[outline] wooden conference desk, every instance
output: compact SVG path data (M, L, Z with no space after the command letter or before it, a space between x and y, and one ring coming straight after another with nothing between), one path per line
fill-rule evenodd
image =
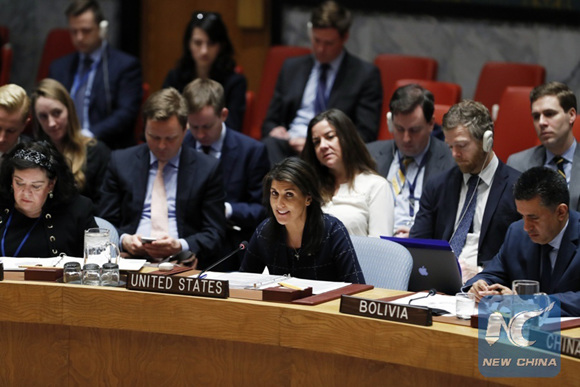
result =
M19 281L2 281L0 285L0 386L56 385L122 385L126 386L165 385L211 385L324 386L396 385L491 385L500 384L530 386L556 383L560 386L578 385L580 360L563 356L560 375L553 379L484 379L478 371L477 330L438 322L431 327L421 327L340 314L338 300L312 307L233 299L226 300L130 291L120 288L106 288ZM401 293L375 288L360 295L369 298L378 298ZM568 335L580 337L580 328L566 331Z

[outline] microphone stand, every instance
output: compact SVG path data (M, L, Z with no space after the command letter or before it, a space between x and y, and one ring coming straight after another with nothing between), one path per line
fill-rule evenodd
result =
M240 243L239 247L224 257L219 260L200 272L197 277L197 279L201 279L201 276L208 271L215 267L229 258L238 252L243 250L247 247L247 243L248 242L244 241Z

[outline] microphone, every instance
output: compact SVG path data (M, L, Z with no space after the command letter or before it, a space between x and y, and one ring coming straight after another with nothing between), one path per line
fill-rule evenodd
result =
M409 300L408 304L410 305L413 301L425 298L436 295L437 292L436 289L432 288L433 289L430 289L426 295L414 298Z
M215 267L240 251L244 250L247 248L248 242L246 241L242 241L239 246L239 247L208 267L199 273L197 278L200 279L202 275L203 274L208 271Z

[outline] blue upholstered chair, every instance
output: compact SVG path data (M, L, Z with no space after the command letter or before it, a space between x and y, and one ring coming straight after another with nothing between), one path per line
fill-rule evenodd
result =
M103 228L111 230L110 231L110 241L116 245L119 246L119 237L118 232L114 226L108 221L102 218L94 216L95 220L99 228Z
M357 236L350 236L367 284L382 288L398 290L407 290L410 276L413 265L413 260L409 251L403 246L394 242L377 238Z

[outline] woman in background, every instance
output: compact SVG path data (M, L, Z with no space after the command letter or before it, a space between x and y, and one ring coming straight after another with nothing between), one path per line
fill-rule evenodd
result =
M74 103L64 86L57 81L47 78L40 82L32 95L32 109L34 136L37 139L50 141L63 155L71 168L77 187L82 195L89 197L96 205L100 196L100 188L110 156L110 151L106 145L94 138L87 137L82 134Z
M183 53L175 68L169 71L162 88L173 87L182 92L186 85L197 78L203 78L215 80L223 85L225 99L229 114L226 120L226 125L234 130L241 131L246 107L246 96L247 82L244 76L235 72L236 63L233 58L234 50L225 25L219 13L195 11L187 26L183 38Z
M331 109L316 115L309 124L306 143L301 157L314 167L318 179L321 183L321 192L324 202L323 211L335 216L343 222L351 235L379 237L383 235L391 236L393 232L394 216L394 200L386 179L376 173L375 164L353 123L341 110Z
M323 213L321 208L322 200L318 190L318 184L312 168L305 162L297 158L288 158L275 165L264 179L263 191L264 203L268 210L269 217L259 225L251 239L241 266L240 271L261 273L267 267L270 274L289 274L294 277L307 279L364 283L364 277L351 241L347 231L342 223L334 217Z
M97 226L93 214L93 206L89 199L78 194L71 171L63 157L50 143L44 141L21 143L16 145L13 150L6 155L0 170L0 252L2 256L17 257L53 257L62 254L77 257L83 257L84 230Z

